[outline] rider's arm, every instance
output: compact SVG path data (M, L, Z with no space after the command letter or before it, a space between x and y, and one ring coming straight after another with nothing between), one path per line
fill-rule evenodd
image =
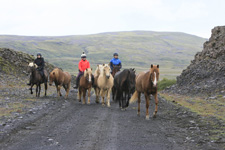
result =
M83 72L81 71L83 71L81 67L81 60L78 65L79 71Z

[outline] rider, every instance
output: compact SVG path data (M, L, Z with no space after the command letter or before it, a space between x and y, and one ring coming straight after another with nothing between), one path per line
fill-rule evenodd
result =
M44 59L41 54L42 53L37 53L37 57L34 61L34 63L38 66L37 70L38 70L43 79L44 80L45 80L44 71L45 63ZM30 82L26 85L31 85L32 76L30 76Z
M113 66L119 66L121 70L122 66L122 64L120 59L118 57L118 53L114 53L113 55L114 57L115 58L111 59L110 64L111 72L113 70Z
M90 64L88 60L86 60L86 56L87 57L85 53L83 52L82 56L81 54L81 59L78 65L79 71L78 75L76 79L76 86L73 88L77 89L79 85L80 78L84 73L84 71L88 68L90 68ZM92 74L92 83L93 85L94 78Z

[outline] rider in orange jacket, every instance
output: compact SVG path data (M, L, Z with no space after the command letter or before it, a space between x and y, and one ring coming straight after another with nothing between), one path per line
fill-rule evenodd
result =
M78 75L76 79L76 86L73 88L78 88L79 84L80 77L84 74L84 71L88 68L90 68L90 64L88 60L86 60L86 53L85 55L83 51L83 54L81 56L81 60L78 65L79 71ZM92 84L94 81L94 77L92 74Z

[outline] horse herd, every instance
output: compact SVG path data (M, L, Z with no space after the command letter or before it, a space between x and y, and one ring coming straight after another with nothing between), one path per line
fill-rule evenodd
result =
M120 71L120 67L114 66L112 73L108 64L99 64L94 72L94 83L92 83L92 68L85 69L83 77L82 75L79 82L78 94L77 95L80 103L83 96L83 104L87 103L86 102L86 94L88 91L88 100L87 104L90 104L91 90L93 86L95 92L96 98L95 102L99 104L99 97L101 97L101 102L104 107L105 103L110 108L110 96L112 91L112 98L115 102L119 101L119 106L122 110L126 109L129 105L129 103L132 103L138 100L138 115L140 115L140 111L141 93L144 93L145 98L146 102L146 119L149 120L149 110L148 112L150 96L152 94L155 99L155 109L153 117L155 117L158 110L157 84L159 77L159 65L151 65L150 69L146 72L142 72L137 75L134 68L126 69ZM58 96L62 96L60 90L62 86L66 91L65 99L67 98L70 90L71 82L71 75L67 72L65 72L58 68L55 68L49 75L49 85L51 86L54 81L56 88ZM29 63L29 68L31 75L31 94L33 94L32 89L33 86L36 85L36 96L40 97L41 84L44 83L45 85L45 95L46 97L48 78L48 74L46 70L44 72L45 78L43 79L36 69L37 65L33 63Z

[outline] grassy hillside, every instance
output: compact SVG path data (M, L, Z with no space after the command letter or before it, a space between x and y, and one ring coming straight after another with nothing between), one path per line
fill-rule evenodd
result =
M118 32L89 35L70 36L52 37L36 37L28 36L0 35L0 47L12 48L16 50L26 52L34 55L38 52L41 52L45 58L45 60L74 74L78 70L77 65L80 59L80 54L84 51L87 55L92 67L95 68L96 64L109 62L114 52L118 52L124 68L132 67L137 69L137 71L147 70L150 64L159 64L161 69L161 77L174 78L187 66L194 57L195 53L202 50L202 46L206 39L184 33L168 32L135 31L131 32Z

